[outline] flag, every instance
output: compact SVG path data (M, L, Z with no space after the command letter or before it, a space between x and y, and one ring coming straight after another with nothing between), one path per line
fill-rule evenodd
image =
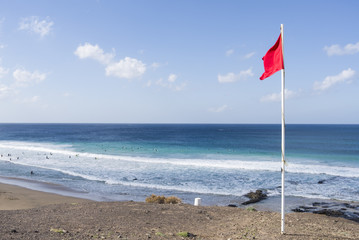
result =
M281 34L280 34L278 39L275 44L271 47L262 59L264 64L264 67L265 71L260 78L260 80L263 80L268 77L272 75L276 72L282 69L284 69L284 65L282 47L282 41Z

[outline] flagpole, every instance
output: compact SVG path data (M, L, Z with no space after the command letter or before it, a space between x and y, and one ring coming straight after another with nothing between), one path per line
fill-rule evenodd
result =
M281 207L281 234L285 234L285 190L284 184L285 182L285 72L284 68L282 69L281 70L281 93L282 91L281 108L282 121L281 130L281 155L282 163L281 170L282 176ZM284 55L283 42L283 24L281 24L281 32L282 54ZM284 62L284 56L283 57L283 64Z

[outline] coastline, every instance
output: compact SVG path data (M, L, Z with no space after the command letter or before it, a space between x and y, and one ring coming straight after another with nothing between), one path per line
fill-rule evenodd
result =
M33 190L9 184L0 183L0 235L6 239L89 239L93 238L114 239L184 239L180 234L186 233L189 238L196 239L344 239L359 239L359 223L342 218L330 217L324 215L308 213L292 213L286 214L286 235L280 235L280 213L271 211L255 211L250 209L215 206L195 206L187 204L172 205L155 204L128 201L124 202L101 202Z
M59 194L35 190L10 184L0 182L0 210L14 210L29 209L41 207L54 204L60 204L64 203L73 204L88 202L91 202L88 199L66 196ZM59 187L55 185L54 187Z
M10 185L15 187L16 186L20 188L22 188L29 191L33 191L52 194L55 195L77 199L86 199L90 201L96 201L96 199L92 197L87 195L88 193L86 192L78 191L67 187L63 185L53 183L34 180L15 177L0 176L0 185Z
M31 201L34 205L34 206L29 203L24 203L24 206L29 206L29 208L51 204L51 201L47 201L46 199L50 200L54 203L68 203L72 201L77 202L85 202L89 201L106 202L118 201L120 202L129 201L142 202L130 199L118 200L106 200L106 197L100 199L86 193L88 192L78 191L62 185L53 183L21 178L0 176L0 197L2 196L0 204L0 210L4 210L2 204L6 194L10 195L11 192L15 197L8 196L8 198L20 198L17 195L21 196L22 202L26 202L24 195L32 197ZM359 223L359 202L330 199L309 198L290 196L286 196L285 211L286 214L294 212L300 208L307 207L310 209L313 204L317 206L324 204L328 206L327 208L331 208L331 204L336 209L341 206L346 205L351 205L356 207L355 211L358 216L357 218ZM241 201L243 201L244 197L239 198L235 201L229 202L229 205L218 204L211 202L206 203L202 201L202 205L210 207L215 206L225 207L230 205L245 209L250 207L260 211L281 212L281 204L280 196L268 196L268 197L258 202L247 205L241 205ZM191 202L184 202L189 205L194 204ZM13 209L10 205L7 208ZM11 201L8 203L17 203Z

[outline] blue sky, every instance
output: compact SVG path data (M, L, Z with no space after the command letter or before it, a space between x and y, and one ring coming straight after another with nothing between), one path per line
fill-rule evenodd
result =
M359 1L188 1L112 0L12 1L1 0L0 19L0 122L71 123L281 123L280 94L281 84L279 72L263 81L258 80L264 70L261 58L275 42L280 32L280 24L284 24L284 57L286 72L286 123L350 123L359 124L359 30Z

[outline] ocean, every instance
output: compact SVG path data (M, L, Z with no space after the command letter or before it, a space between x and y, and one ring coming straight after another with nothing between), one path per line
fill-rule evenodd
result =
M281 125L233 124L0 124L0 170L1 182L18 181L15 179L25 179L16 183L27 187L43 190L42 182L61 185L74 195L100 201L119 201L126 200L143 201L152 194L180 197L185 203L193 203L195 197L201 197L203 205L226 205L243 201L246 193L260 189L266 190L269 197L278 197L281 193ZM286 196L310 199L331 199L347 201L359 201L359 125L300 125L288 124L286 128L286 167L285 190ZM60 192L59 187L46 190Z

